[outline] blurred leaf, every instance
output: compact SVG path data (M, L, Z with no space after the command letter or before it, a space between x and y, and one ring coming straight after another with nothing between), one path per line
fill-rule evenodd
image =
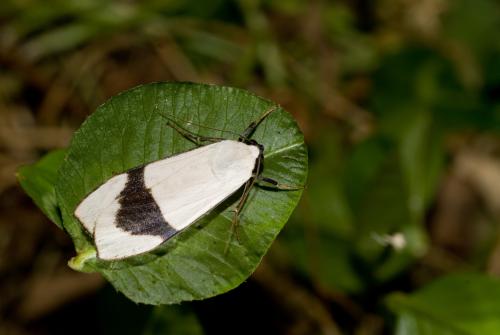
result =
M343 191L342 174L344 163L343 157L345 154L340 142L339 135L334 132L326 131L319 131L319 137L315 143L311 144L311 148L310 171L311 171L306 194L308 201L307 219L302 219L305 221L313 221L323 231L328 231L338 236L350 236L354 231L351 209Z
M286 71L286 67L283 61L280 48L273 36L273 32L267 18L260 8L260 0L239 0L238 2L244 17L246 26L253 39L255 55L261 65L267 81L272 86L281 86L285 84Z
M190 51L215 60L226 62L233 62L239 59L242 54L242 50L239 45L216 34L211 33L204 29L202 30L193 30L180 32L180 41L183 47Z
M294 266L307 277L309 277L318 285L326 289L332 289L350 293L360 293L364 288L364 279L357 271L353 257L353 242L348 238L342 238L337 235L319 222L310 220L307 216L314 211L315 205L308 206L307 195L305 195L299 207L290 221L280 235L280 241L287 246L287 249Z
M355 251L365 263L365 271L371 272L362 274L367 280L372 277L378 281L385 281L402 271L415 259L421 255L426 246L426 240L424 230L419 226L420 222L411 219L411 213L408 206L411 193L406 184L403 172L398 161L399 157L394 143L383 137L378 136L367 140L359 144L353 151L347 164L345 178L345 187L350 200L356 226ZM390 245L379 242L385 237L390 236L395 233L402 234L405 240L405 244L401 250L396 250Z
M101 106L86 121L74 136L65 161L59 170L56 192L62 211L64 226L73 239L77 251L86 257L80 270L98 270L120 291L134 301L152 304L167 304L185 300L202 299L225 292L237 286L251 274L270 245L287 220L300 198L301 191L280 192L261 188L254 188L242 214L239 232L241 243L234 240L227 256L223 252L230 233L232 213L229 207L237 201L237 197L231 197L192 227L164 244L153 252L119 261L109 262L87 257L94 248L88 236L73 214L75 208L84 197L112 176L138 166L194 148L194 144L184 138L167 125L160 113L167 114L184 122L192 121L191 131L207 136L227 137L223 130L241 133L250 122L257 119L272 104L245 91L231 88L187 83L159 83L141 86L116 96ZM307 168L307 155L302 135L290 114L280 109L264 120L255 133L254 138L265 146L265 175L286 184L304 185Z
M28 36L41 31L52 26L56 22L62 22L74 15L82 14L86 10L89 3L86 1L77 2L73 1L50 0L42 2L29 2L25 3L20 1L12 1L8 0L8 2L12 3L12 14L15 18L12 22L15 32L18 38L23 39Z
M438 279L414 293L407 295L398 293L390 295L388 299L389 306L398 316L397 330L396 335L426 335L430 334L485 335L497 335L500 328L500 281L482 274L455 274Z
M477 0L473 1L467 0L455 0L450 5L443 19L443 23L444 35L456 41L462 42L465 47L471 49L477 57L482 58L492 51L500 49L500 42L495 34L491 32L500 30L500 6L498 2L494 0Z
M325 24L330 36L334 38L338 36L345 36L352 35L356 33L355 26L355 22L356 18L350 9L346 4L340 3L330 3L322 13Z
M406 128L414 119L414 113L428 113L432 121L432 131L442 133L460 130L483 129L491 129L496 131L500 128L498 120L491 108L482 102L476 92L467 90L458 78L453 64L432 50L419 47L407 47L398 52L387 54L382 60L380 67L375 73L374 82L374 91L372 95L372 108L378 120L381 133L393 138L401 138L406 136Z
M410 195L405 176L402 170L396 143L382 136L375 136L358 144L352 149L341 146L339 137L335 131L319 131L320 135L316 144L310 144L310 175L307 189L299 210L294 217L293 224L285 230L284 239L289 247L290 253L301 269L309 274L322 285L351 293L361 292L369 281L383 282L395 276L405 269L417 258L421 256L427 245L426 233L420 223L412 219L408 204ZM391 235L395 233L402 233L406 242L402 250L395 250L392 246L381 243L377 238Z
M357 267L359 265L354 255L352 242L348 240L342 240L325 232L321 232L317 237L315 245L311 248L314 253L312 256L316 262L310 265L314 278L319 281L321 285L352 294L360 293L365 288L366 282L362 275Z
M351 206L359 213L360 212L364 195L371 186L370 184L377 176L380 172L393 146L389 141L381 137L373 137L362 142L350 150L350 155L347 160L344 174L341 179L344 180L344 186Z
M364 71L372 70L376 64L376 51L374 43L369 35L361 33L356 25L356 19L352 11L346 4L338 3L325 3L324 8L321 13L328 36L336 47L338 54L339 70L346 74L357 73Z
M59 227L62 228L62 220L60 211L57 202L55 190L55 184L57 180L57 172L63 161L66 154L66 150L57 150L49 153L36 163L31 165L24 166L19 169L17 173L17 178L24 191L28 194L47 217Z
M442 148L441 136L432 130L432 120L429 114L424 111L415 111L412 118L409 123L401 127L405 134L401 139L399 149L402 168L408 189L408 195L407 203L414 223L420 223L427 208L435 192L444 163L444 152Z
M396 161L397 157L394 152L394 145L379 137L362 142L353 149L345 171L345 187L349 196L355 217L358 237L369 236L371 232L386 233L391 232L399 227L403 222L407 222L408 213L404 205L406 191L402 182L402 176ZM391 204L390 208L386 204ZM368 254L372 255L372 250Z
M371 180L367 183L363 193L361 201L355 209L357 230L358 250L365 260L375 262L385 250L386 246L377 242L373 235L385 235L400 231L403 227L411 222L406 204L407 198L407 194L402 175L396 160L397 156L393 153L386 156L383 163L379 167L375 167L377 172Z
M74 23L50 30L38 36L26 43L23 47L23 51L27 56L33 60L52 54L69 50L82 44L97 34L99 30L96 27L84 24Z
M465 335L463 332L454 330L447 325L435 321L422 318L416 318L410 313L405 313L403 312L399 315L394 335Z

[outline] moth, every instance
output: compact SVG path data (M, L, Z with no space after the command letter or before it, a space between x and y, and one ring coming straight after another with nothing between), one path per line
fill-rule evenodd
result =
M281 189L293 189L274 180L262 176L264 147L251 138L258 125L278 107L274 106L247 127L236 140L199 136L178 125L175 121L167 117L167 124L187 139L200 146L195 149L140 166L112 177L82 200L74 212L75 216L93 237L99 258L106 260L117 260L147 252L157 247L191 225L237 191L243 187L243 193L235 209L232 228L236 227L238 216L242 209L253 185L257 182Z

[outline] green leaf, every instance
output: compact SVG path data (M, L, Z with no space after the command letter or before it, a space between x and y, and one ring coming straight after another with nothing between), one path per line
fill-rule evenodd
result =
M73 215L75 208L83 198L111 177L135 167L196 147L167 125L162 115L169 115L199 135L237 139L237 135L226 133L222 130L240 133L253 121L274 104L245 91L233 88L185 83L156 83L138 87L116 96L98 108L75 134L66 159L60 169L56 189L65 228L70 234L81 257L71 264L78 270L100 272L120 291L134 301L152 304L169 304L187 300L202 299L225 292L241 284L254 270L270 245L290 216L300 197L301 191L279 191L254 187L240 217L239 241L234 240L225 255L224 250L230 236L232 213L229 208L238 201L238 194L231 197L190 228L165 243L153 252L119 261L107 262L95 258L93 242ZM265 146L264 175L286 184L304 185L307 172L307 153L302 134L291 116L280 108L260 124L252 138Z
M455 0L443 18L443 33L452 40L461 42L465 48L472 50L475 56L480 59L494 50L498 50L500 43L493 33L491 34L492 29L497 29L500 24L500 7L497 1L493 0L478 0L473 2L465 0Z
M355 217L355 223L357 227L356 237L356 253L366 264L371 270L364 273L365 280L373 276L371 280L375 279L380 282L385 281L399 273L410 264L412 260L421 255L421 246L414 237L417 226L415 222L411 220L411 214L407 205L409 194L400 166L395 144L383 137L377 136L357 145L352 154L346 168L345 185ZM385 237L395 233L402 233L407 243L402 250L397 250L379 241L379 237Z
M500 327L500 280L480 274L454 274L437 280L413 294L407 295L397 293L389 296L388 303L391 309L398 314L397 329L396 334L415 335L439 334L480 335L498 334Z
M432 122L430 114L422 111L414 113L414 116L410 123L405 127L406 135L401 138L399 149L400 153L402 170L405 176L409 194L408 205L413 221L419 223L422 219L429 204L433 197L436 190L444 163L444 151L442 147L442 136L432 126Z
M32 39L24 45L23 50L31 59L36 59L66 51L81 45L87 41L100 32L94 27L79 23L72 23L46 32Z
M311 162L310 167L310 176L308 183L307 195L309 210L305 211L305 215L302 219L303 222L310 221L314 222L323 230L343 238L352 236L354 230L351 209L343 192L343 181L342 170L344 163L343 155L345 155L338 133L334 131L321 134L314 145L313 150L318 153Z
M417 335L415 334L423 335L456 335L458 334L463 335L463 333L452 330L443 325L438 322L434 322L431 320L415 318L412 314L408 313L402 313L398 318L395 335Z
M66 150L57 150L51 152L44 156L41 160L34 164L21 167L17 173L17 178L21 186L24 190L33 200L46 216L59 227L62 228L62 219L56 199L55 188L55 184L57 180L57 171L62 163L66 153Z

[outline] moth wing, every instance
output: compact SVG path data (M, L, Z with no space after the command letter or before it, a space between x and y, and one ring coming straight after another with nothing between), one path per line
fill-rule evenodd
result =
M133 213L146 213L151 210L151 203L139 201L130 203L129 201L127 208L123 208L119 201L121 193L125 187L129 173L125 173L112 178L102 185L96 190L87 196L75 210L75 215L89 232L93 235L98 255L101 259L119 259L146 252L153 249L163 242L165 238L162 236L147 234L136 234L118 225L118 214L121 209L129 213L134 217ZM136 225L142 222L135 222ZM148 220L150 225L152 220ZM147 230L148 226L143 229Z
M151 191L166 221L177 230L181 230L188 226L212 209L232 194L251 178L253 170L260 152L256 146L250 145L235 141L225 140L164 160L147 165L145 171L145 184Z
M120 210L128 213L133 217L134 213L151 214L151 202L128 202L126 209L119 200L120 195L130 177L130 172L113 177L85 198L74 213L93 235L99 257L107 260L124 258L149 251L155 248L175 233L156 235L147 234L147 230L163 224L173 228L174 232L184 229L236 191L250 178L260 152L257 147L239 142L226 140L202 147L146 165L142 171L146 190L152 194L151 200L161 213L151 215L143 222L131 221L134 225L141 224L150 226L142 232L132 232L130 227L119 226L117 217ZM161 220L155 220L154 215L161 216Z
M116 214L121 207L117 200L113 204L101 213L97 220L94 237L96 247L99 258L107 260L119 259L135 255L149 251L160 245L165 240L162 236L142 234L137 235L122 229L116 225Z
M127 179L127 172L113 177L87 196L77 207L74 214L88 231L89 233L93 235L98 217L110 208L125 186Z

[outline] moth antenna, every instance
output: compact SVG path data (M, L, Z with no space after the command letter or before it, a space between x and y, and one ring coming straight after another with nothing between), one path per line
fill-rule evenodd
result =
M162 113L157 113L161 116L165 118L169 121L177 124L178 122L182 122L186 124L191 124L201 128L203 128L218 131L231 134L234 135L239 136L241 135L237 133L232 131L219 129L203 125L195 123L194 122L182 119L176 118L175 119L167 115Z
M241 141L248 140L251 136L260 123L269 115L280 107L279 105L274 105L263 113L259 118L259 119L252 122L239 137L240 142Z

